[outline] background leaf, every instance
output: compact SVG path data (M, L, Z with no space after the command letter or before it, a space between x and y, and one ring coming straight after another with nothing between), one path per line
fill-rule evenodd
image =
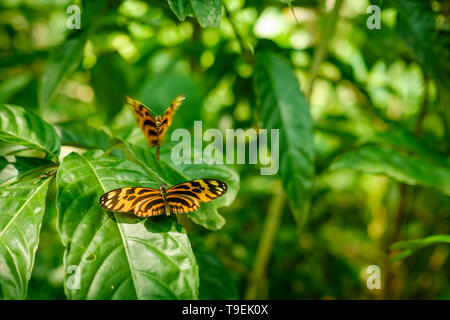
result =
M219 260L210 253L196 251L195 254L197 262L199 266L200 285L199 290L199 299L204 300L224 300L238 299L238 291L234 280Z
M69 39L59 47L55 48L47 61L44 72L41 79L39 93L39 103L41 108L46 108L49 104L55 94L59 84L65 76L67 74L75 70L79 65L83 52L86 41L86 35L79 35L79 36Z
M135 186L157 187L156 182L138 165L129 161L104 155L101 151L91 151L82 155L72 153L64 159L58 172L57 181L58 192L57 201L59 230L66 249L65 258L65 267L67 271L70 266L80 267L81 283L80 289L71 289L65 280L66 295L71 299L196 299L198 295L198 268L185 231L170 218L163 216L148 220L117 213L108 213L99 206L98 199L103 193L118 187Z
M49 181L52 179L36 180L24 180L10 186L0 188L0 297L3 299L26 299L28 283L31 276L36 252L39 242L39 235L45 210L45 202Z
M53 127L35 114L20 107L11 105L0 105L0 140L36 149L47 153L52 160L57 160L60 150L60 142L57 133Z
M168 0L168 3L173 12L175 13L179 20L184 21L187 16L195 16L202 27L213 27L218 28L220 25L222 2L221 0Z
M274 53L266 51L258 54L254 80L255 92L259 101L259 111L262 123L262 128L270 129L279 129L280 141L280 156L279 173L282 179L284 188L291 202L296 221L300 226L302 217L308 209L314 177L313 125L308 105L293 71L283 58Z
M420 185L435 188L450 196L450 171L448 167L435 165L421 159L399 153L394 150L389 150L376 146L367 145L355 150L345 153L333 162L330 167L330 171L344 168L348 168L358 170L369 173L382 174L386 175L396 180L413 185Z

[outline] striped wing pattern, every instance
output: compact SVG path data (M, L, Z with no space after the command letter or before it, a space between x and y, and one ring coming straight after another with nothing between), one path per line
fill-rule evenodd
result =
M124 97L126 102L133 112L136 118L138 124L141 129L142 130L147 141L151 147L158 145L163 139L168 129L172 123L173 116L185 98L183 95L178 95L172 102L163 115L154 117L151 113L150 109L139 101L138 100L128 96Z
M112 190L102 195L99 200L100 205L105 209L111 211L134 214L143 217L162 214L157 209L162 203L162 207L164 210L164 202L158 189L151 188L131 187L125 187Z
M170 106L167 109L162 117L160 126L159 131L159 140L161 141L163 140L168 129L172 123L173 117L179 107L185 99L185 95L178 95L172 102Z
M125 100L127 104L131 109L135 116L139 126L143 132L146 139L148 143L151 147L158 145L158 135L155 118L153 117L149 108L136 99L133 98L126 95Z
M141 217L146 217L164 214L166 205L167 205L172 213L187 213L195 211L200 207L200 202L208 202L223 195L227 190L227 184L219 180L211 179L198 179L179 184L168 189L165 198L160 190L151 188L131 187L121 188L112 190L104 194L100 198L100 205L107 210L134 214Z

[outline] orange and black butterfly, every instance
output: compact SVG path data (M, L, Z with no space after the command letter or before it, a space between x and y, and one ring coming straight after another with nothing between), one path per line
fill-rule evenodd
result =
M136 99L128 96L124 97L127 105L129 105L135 116L139 127L141 128L148 143L151 147L156 146L156 160L159 160L160 150L160 145L168 129L172 122L173 116L185 98L183 95L179 95L173 100L171 104L166 110L163 115L156 115L154 116L151 114L153 111Z
M170 215L170 213L188 213L197 210L200 206L200 202L208 202L223 195L227 190L227 186L225 182L213 179L199 179L182 183L166 189L165 184L161 185L159 190L154 188L136 187L125 187L112 190L102 195L99 200L100 205L106 210L125 213L130 213L142 217L155 216L163 214Z

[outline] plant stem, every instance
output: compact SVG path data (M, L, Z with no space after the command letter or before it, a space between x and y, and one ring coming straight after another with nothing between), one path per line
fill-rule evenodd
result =
M254 54L253 47L245 41L243 37L241 36L235 23L231 16L231 14L229 10L224 3L223 5L224 7L225 16L228 20L239 43L241 48L242 56L246 61L253 64L253 58Z
M274 242L280 223L281 217L286 200L286 195L281 186L277 186L277 191L272 197L269 207L269 211L265 220L254 262L253 270L250 276L248 287L245 294L245 299L261 299L261 292L262 284L265 283L265 272L267 264L272 253Z
M314 53L312 65L310 73L310 79L307 85L306 90L306 94L309 102L311 96L315 80L317 78L321 63L326 58L329 43L333 36L336 25L339 15L339 11L342 4L344 0L336 0L333 8L326 20L326 24L323 31L322 38L317 48Z

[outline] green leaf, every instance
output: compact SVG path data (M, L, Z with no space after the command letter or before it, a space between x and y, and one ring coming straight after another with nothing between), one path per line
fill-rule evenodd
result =
M111 142L111 137L104 131L100 129L97 129L88 125L84 122L70 122L58 125L60 133L61 139L61 145L67 145L90 149L101 149L106 150L110 146Z
M157 187L157 183L138 164L112 156L106 156L103 152L96 150L81 155L72 153L64 158L57 176L57 196L58 226L63 242L66 247L65 258L65 271L79 270L80 284L79 289L72 273L65 281L66 296L71 299L196 299L198 295L198 268L186 232L174 221L175 217L162 216L145 219L118 213L108 213L99 206L98 199L103 193L118 187L135 186Z
M0 157L0 186L4 186L10 184L14 181L22 178L33 172L46 168L55 164L47 160L39 158L25 157L14 157L14 161L6 159L5 157Z
M187 16L196 17L202 27L213 27L218 28L220 25L222 2L221 0L168 0L168 4L180 21L184 21Z
M200 283L199 292L199 299L204 300L209 300L238 299L238 291L234 280L219 260L211 254L206 252L201 252L195 251L195 254L199 268Z
M0 85L0 103L6 102L18 92L24 88L32 79L32 72L24 72L16 76L5 79Z
M258 54L254 80L255 91L259 102L259 112L263 128L271 130L279 129L280 146L279 144L280 159L279 173L283 181L284 188L290 200L295 219L298 225L302 225L309 207L309 201L314 178L313 124L308 105L292 69L284 59L274 53L268 51Z
M124 68L125 68L123 59L116 53L111 53L99 57L95 65L91 70L91 83L95 93L97 108L100 109L102 115L105 114L108 121L118 114L124 105L124 96L128 93L127 84ZM108 76L106 75L114 75L114 77Z
M5 105L0 105L0 140L36 149L47 153L52 160L56 161L60 151L60 142L57 133L53 127L35 114L17 106L3 104Z
M371 135L363 136L358 143L361 145L371 143L382 145L389 145L399 150L403 150L414 153L418 156L425 158L439 165L450 165L450 161L417 138L410 132L399 126L391 125L384 131L378 131Z
M396 256L391 260L397 261L402 259L410 255L415 251L424 247L440 243L445 243L450 244L450 235L440 234L430 236L420 239L404 241L397 242L390 246L391 250L405 250L405 251Z
M86 36L83 34L64 42L64 44L59 47L55 48L48 58L40 83L39 92L39 103L41 108L47 107L50 103L60 83L65 76L77 68L83 55L83 52L86 41Z
M37 180L34 184L28 180L21 181L8 187L0 188L0 290L0 298L5 299L26 299L28 283L31 276L35 255L39 242L39 235L45 210L45 201L49 182L51 179Z
M225 223L223 216L219 214L217 209L221 207L230 205L234 200L239 189L239 176L233 168L224 164L219 164L209 165L204 163L200 164L183 164L174 164L171 160L171 152L173 143L166 143L161 149L161 158L157 163L155 160L155 154L153 149L139 147L130 143L126 143L125 145L129 154L130 158L138 162L149 170L151 175L160 183L164 183L171 186L189 180L205 178L212 178L224 181L228 186L228 191L221 197L208 203L202 203L198 210L188 215L194 222L210 230L217 230L223 227Z
M345 153L335 160L330 166L330 170L336 170L344 168L349 168L369 173L382 174L390 177L398 181L413 185L420 185L428 187L433 187L441 191L447 195L450 195L450 169L446 166L441 166L428 162L427 160L403 154L391 149L384 149L378 146L366 145L354 150Z

